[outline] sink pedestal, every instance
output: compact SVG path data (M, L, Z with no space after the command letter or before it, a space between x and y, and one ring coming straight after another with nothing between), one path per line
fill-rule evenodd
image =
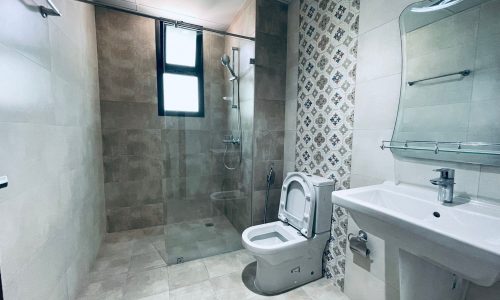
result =
M419 300L423 299L430 300L461 300L465 298L465 294L468 286L468 282L451 273L446 270L431 263L426 260L409 253L404 250L400 249L399 254L400 293L400 300Z

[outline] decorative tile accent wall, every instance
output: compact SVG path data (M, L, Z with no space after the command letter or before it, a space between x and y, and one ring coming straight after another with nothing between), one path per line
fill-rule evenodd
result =
M301 0L300 7L298 84L297 132L295 160L297 170L335 179L337 189L350 188L350 178L354 112L354 100L359 12L360 0ZM335 284L342 289L344 285L347 214L345 209L335 206L332 218L332 236L324 255L324 270L326 278L332 278Z

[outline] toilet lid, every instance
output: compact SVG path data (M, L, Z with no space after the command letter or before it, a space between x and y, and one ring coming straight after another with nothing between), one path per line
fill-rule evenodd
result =
M314 219L315 199L314 189L312 184L305 173L293 172L295 173L289 173L283 184L281 194L278 218L282 221L290 225L299 230L301 234L308 238L312 237L312 228Z

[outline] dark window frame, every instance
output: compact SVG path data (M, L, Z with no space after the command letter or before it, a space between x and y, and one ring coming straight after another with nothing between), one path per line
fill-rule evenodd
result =
M167 64L165 59L166 55L166 46L165 42L168 37L166 35L166 26L173 26L157 19L155 26L156 36L156 49L157 73L158 112L160 116L173 116L196 117L204 117L204 91L203 56L203 34L201 31L197 31L195 68L181 65ZM174 74L196 76L198 79L198 112L174 111L164 110L164 93L163 76L165 73Z

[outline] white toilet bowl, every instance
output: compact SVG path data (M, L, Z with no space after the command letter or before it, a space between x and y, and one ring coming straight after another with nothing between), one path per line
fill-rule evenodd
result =
M280 202L279 217L280 221L254 226L246 229L242 234L242 242L244 246L257 259L257 267L255 285L261 292L268 294L276 294L293 288L322 277L322 260L323 252L330 235L332 208L330 197L333 187L333 182L317 176L313 176L302 173L289 173L284 182Z

